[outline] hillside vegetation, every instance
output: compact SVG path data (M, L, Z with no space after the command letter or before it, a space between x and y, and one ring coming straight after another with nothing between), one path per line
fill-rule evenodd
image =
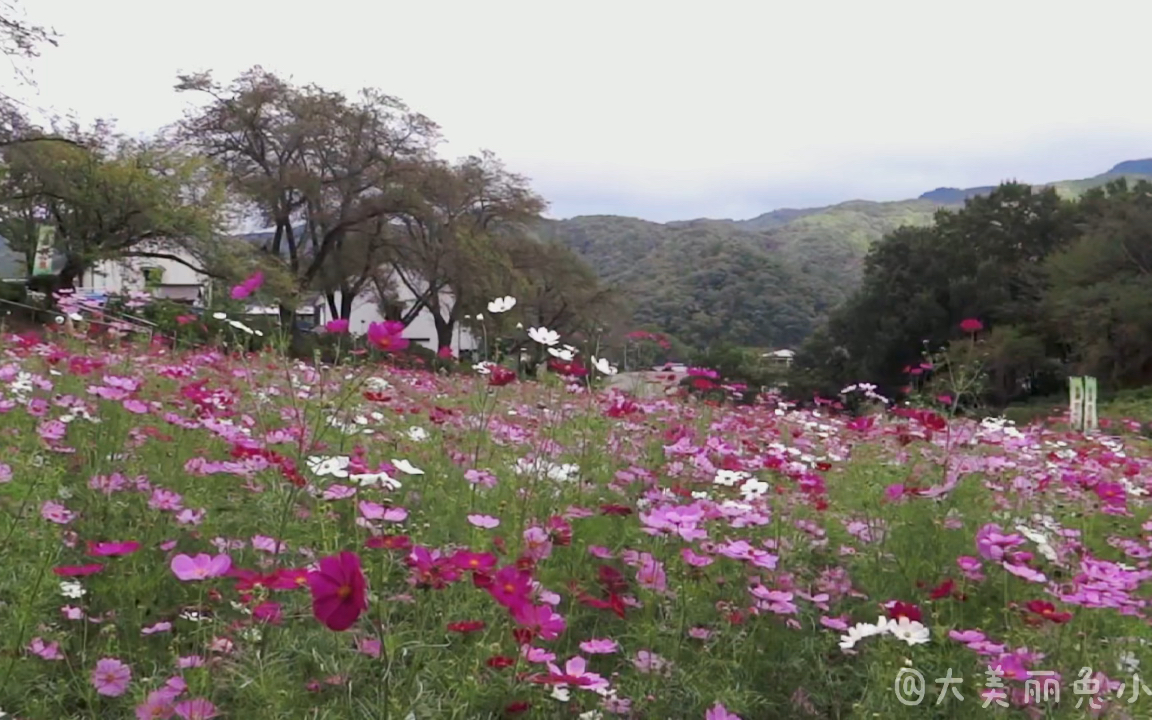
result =
M632 303L636 323L667 331L689 346L703 348L720 343L757 347L793 346L801 342L860 285L865 255L878 240L902 226L929 227L939 209L961 209L966 199L989 194L993 186L972 188L939 188L914 199L895 202L851 201L820 208L775 210L745 221L701 219L660 224L621 216L584 216L545 222L538 232L575 250L607 284L617 287ZM1131 183L1152 177L1149 161L1127 161L1100 175L1087 179L1063 181L1036 188L1052 187L1060 197L1074 198L1091 189L1122 178Z
M864 380L877 384L883 394L899 396L921 388L930 396L995 406L1065 391L1069 375L1093 375L1109 391L1140 388L1152 383L1152 224L1152 183L1143 180L1131 185L1122 177L1069 201L1056 186L1039 189L1016 183L1004 184L988 195L972 199L959 211L940 211L931 227L898 229L873 246L866 258L861 286L802 347L795 364L813 383L802 390L836 394L844 385Z

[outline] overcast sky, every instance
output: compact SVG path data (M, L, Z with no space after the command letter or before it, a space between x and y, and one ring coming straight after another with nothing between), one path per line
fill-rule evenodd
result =
M747 218L775 208L824 205L851 199L897 200L940 186L981 186L1007 179L1037 182L1093 176L1121 160L1152 156L1152 99L1142 61L1152 10L1149 0L1096 0L1089 4L1026 0L744 0L740 1L558 0L196 0L23 0L29 18L53 25L63 38L32 65L39 89L28 102L85 118L114 117L125 132L148 132L179 117L188 100L171 90L178 72L211 69L222 81L255 64L305 82L348 91L371 85L398 97L441 124L453 156L488 148L532 181L551 204L550 215L625 214L660 221L701 217Z

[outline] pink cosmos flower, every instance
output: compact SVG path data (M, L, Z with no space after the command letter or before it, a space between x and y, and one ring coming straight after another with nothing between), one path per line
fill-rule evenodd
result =
M136 707L135 712L137 720L154 720L170 718L175 711L174 704L179 693L168 687L164 687L149 693L144 702Z
M214 557L204 553L200 553L193 557L183 554L179 554L173 557L170 563L171 570L181 581L197 581L221 576L228 572L232 564L231 558L226 554L220 554Z
M600 675L587 671L587 660L580 656L574 656L566 662L563 670L551 662L547 665L550 674L549 681L561 686L572 684L583 689L594 690L607 688L609 684L607 680Z
M705 720L742 720L739 716L729 711L721 703L717 703L705 713Z
M492 516L479 514L471 514L467 516L468 522L473 526L484 529L492 529L499 526L501 521L497 518Z
M589 640L581 642L579 646L582 651L589 654L610 654L619 651L619 646L615 641L611 639L594 638Z
M90 677L91 683L100 695L111 697L119 697L125 693L131 680L131 670L127 665L115 658L104 658L98 661Z
M552 551L552 544L551 539L547 531L538 526L528 527L523 533L524 547L524 554L533 559L539 561L548 557Z
M59 649L59 644L56 642L45 643L41 637L36 637L32 639L27 647L28 652L46 660L54 661L63 659L63 655Z
M332 334L340 334L347 333L349 329L349 320L345 318L339 318L328 321L325 325L325 331Z
M218 712L214 704L204 698L194 698L176 704L174 708L176 715L183 720L209 720L218 716Z
M70 511L64 506L53 501L45 501L41 508L41 514L42 518L50 522L62 525L68 524L76 518L76 514Z

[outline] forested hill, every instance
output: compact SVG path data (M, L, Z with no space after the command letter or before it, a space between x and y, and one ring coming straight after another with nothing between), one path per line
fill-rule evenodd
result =
M705 219L660 223L619 216L581 216L559 221L545 221L539 235L561 241L582 256L604 280L617 286L635 307L635 324L668 332L694 348L723 343L757 347L794 346L807 336L827 312L859 285L864 254L873 243L900 226L928 226L939 208L961 208L967 198L987 194L993 186L973 188L938 188L915 199L892 202L851 201L820 208L776 210L742 221ZM1118 178L1152 179L1152 159L1121 162L1106 173L1087 179L1049 183L1060 195L1070 197Z

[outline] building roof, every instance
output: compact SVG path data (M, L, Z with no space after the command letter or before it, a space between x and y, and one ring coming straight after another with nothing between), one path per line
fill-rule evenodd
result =
M24 254L11 249L9 241L0 235L0 279L11 280L18 279L23 280L27 278L26 259Z

